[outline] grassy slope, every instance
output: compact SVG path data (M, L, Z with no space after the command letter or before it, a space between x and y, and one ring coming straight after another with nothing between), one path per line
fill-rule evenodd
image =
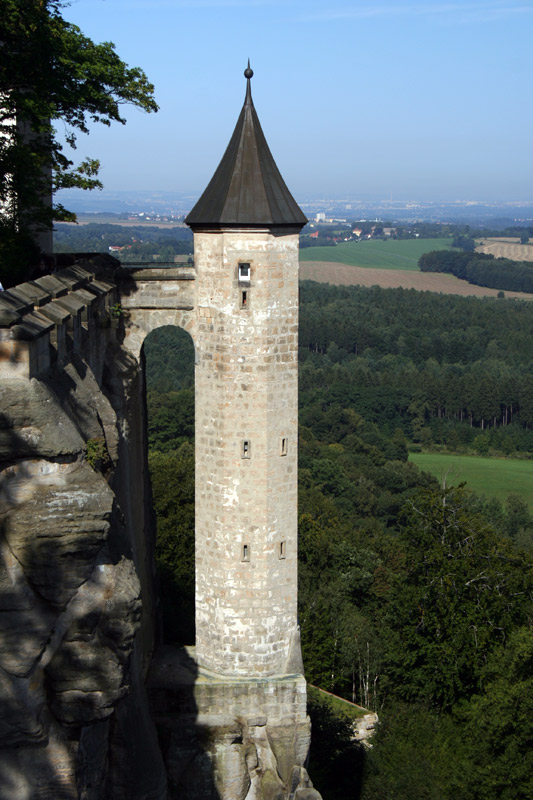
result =
M300 261L320 261L341 263L354 266L400 270L407 270L418 271L418 260L423 253L433 250L450 249L452 239L441 239L381 240L364 240L360 242L349 242L341 243L334 247L312 247L300 249Z
M533 461L473 456L465 456L429 453L411 453L409 459L421 469L431 473L441 480L445 477L448 485L457 484L464 481L477 493L496 498L504 503L509 493L519 494L528 504L533 512Z
M362 718L365 714L370 713L367 709L317 687L308 684L308 693L310 694L315 693L316 696L323 700L327 701L334 711L340 712L353 720Z

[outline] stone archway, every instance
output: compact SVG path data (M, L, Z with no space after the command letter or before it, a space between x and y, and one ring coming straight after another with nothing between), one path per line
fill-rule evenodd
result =
M196 276L193 266L172 268L137 268L123 269L119 277L120 305L125 317L125 332L124 345L138 360L145 337L152 331L163 326L172 325L185 329L195 340L196 316L196 291L195 280Z

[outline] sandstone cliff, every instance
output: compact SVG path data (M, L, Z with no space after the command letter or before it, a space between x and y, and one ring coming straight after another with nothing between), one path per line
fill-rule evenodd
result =
M3 328L0 349L0 792L1 800L120 797L165 797L166 779L144 691L144 680L153 648L153 539L145 452L141 376L137 364L120 345L120 329L113 323L112 308L117 299L107 266L95 264L90 272L69 270L0 295ZM49 334L49 363L37 364L43 330Z

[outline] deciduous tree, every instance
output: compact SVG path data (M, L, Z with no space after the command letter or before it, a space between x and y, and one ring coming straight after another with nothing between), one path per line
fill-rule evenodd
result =
M51 228L54 219L72 219L74 215L60 205L52 207L48 201L51 190L75 187L85 189L102 188L98 177L99 161L87 157L76 165L64 149L65 144L75 149L79 132L88 134L91 121L109 125L113 122L126 123L121 107L129 103L148 112L157 110L152 86L142 69L128 67L118 56L112 43L97 44L83 34L79 28L63 19L61 11L65 4L60 0L3 0L0 21L0 205L2 212L0 223L0 257L3 262L3 279L8 285L21 278L20 263L24 255L27 263L31 257L27 240L32 232ZM58 129L54 126L58 120L64 124ZM65 134L62 142L58 130Z

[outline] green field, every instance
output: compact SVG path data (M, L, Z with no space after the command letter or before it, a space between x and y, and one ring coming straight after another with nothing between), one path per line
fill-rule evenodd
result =
M300 261L317 261L341 263L352 266L398 270L405 270L418 271L418 260L422 254L432 250L451 249L451 239L447 238L440 239L384 240L365 240L358 242L345 242L332 247L311 247L300 249Z
M427 453L410 453L409 460L416 464L420 469L432 473L441 481L445 478L447 485L456 485L464 480L477 494L483 494L487 497L495 497L504 503L509 493L519 494L528 504L533 512L533 461L490 457L468 456Z

